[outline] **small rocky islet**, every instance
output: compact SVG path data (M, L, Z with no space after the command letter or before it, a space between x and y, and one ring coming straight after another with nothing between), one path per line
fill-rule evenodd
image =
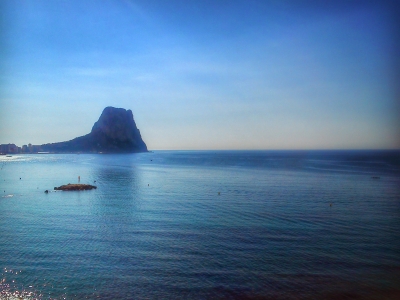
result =
M54 187L54 190L71 191L79 191L86 190L97 189L97 187L92 185L86 184L70 184L70 183L66 185L62 185L58 187Z

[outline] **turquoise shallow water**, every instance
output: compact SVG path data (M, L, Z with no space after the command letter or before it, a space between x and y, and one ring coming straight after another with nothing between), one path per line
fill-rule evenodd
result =
M151 153L124 155L19 155L0 158L0 281L1 299L8 299L12 294L21 293L28 299L241 299L396 299L400 293L400 152L375 151L156 151ZM55 186L78 182L78 175L81 183L97 184L97 190L77 192L52 191Z

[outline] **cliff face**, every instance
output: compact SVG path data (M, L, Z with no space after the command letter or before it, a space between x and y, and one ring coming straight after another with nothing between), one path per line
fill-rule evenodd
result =
M148 152L147 147L142 138L133 118L132 110L126 110L122 108L106 107L103 111L99 119L94 125L91 132L84 136L78 137L72 140L64 142L40 145L43 151L56 152L90 152L121 153L144 152Z

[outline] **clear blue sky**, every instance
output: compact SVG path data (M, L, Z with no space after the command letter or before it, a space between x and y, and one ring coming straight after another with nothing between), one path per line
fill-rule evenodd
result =
M1 0L0 143L35 144L64 141L90 132L92 126L106 106L120 107L132 110L137 124L149 149L291 149L400 148L398 58L398 28L395 1L315 1L183 0L179 1L91 0L74 1L22 0Z

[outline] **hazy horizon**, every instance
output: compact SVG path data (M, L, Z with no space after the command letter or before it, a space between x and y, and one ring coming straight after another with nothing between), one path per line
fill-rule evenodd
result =
M398 36L399 24L396 18L399 5L394 1L336 1L328 4L316 1L137 1L43 1L5 0L0 3L2 13L0 73L0 144L13 143L20 146L30 143L35 145L66 141L89 133L106 105L132 110L135 121L149 150L253 150L400 149L400 122Z

